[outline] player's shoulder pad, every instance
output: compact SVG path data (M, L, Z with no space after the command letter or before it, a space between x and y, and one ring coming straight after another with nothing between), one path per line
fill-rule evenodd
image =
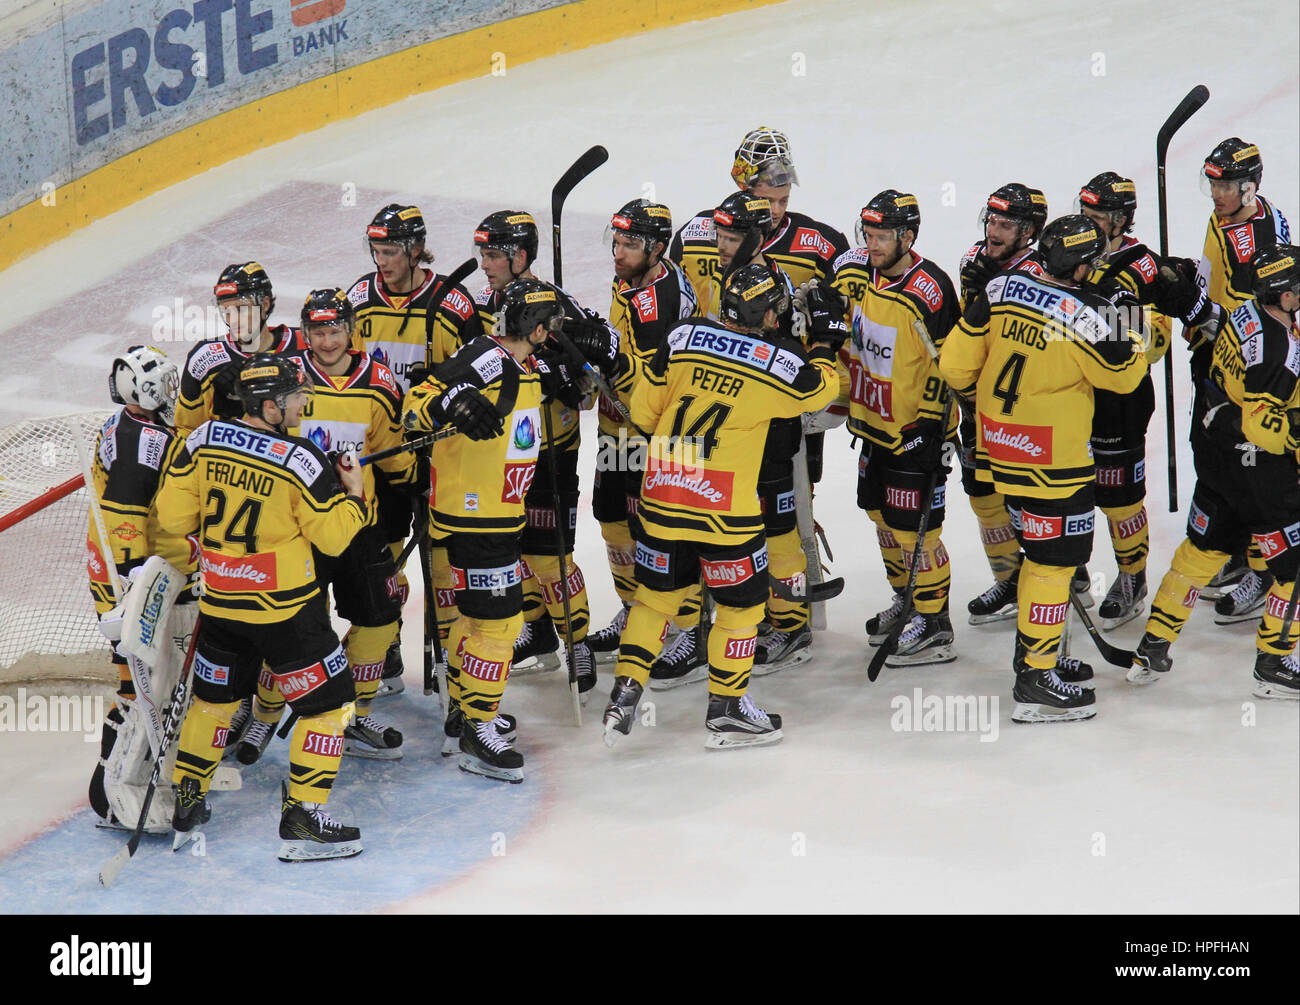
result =
M284 437L290 445L290 450L285 459L284 468L299 478L306 487L311 488L315 487L324 474L332 474L332 467L323 452L312 441L299 437Z
M847 240L833 229L803 214L787 213L786 217L790 226L790 250L794 253L810 253L825 262L829 262L847 246Z
M1280 209L1268 202L1264 202L1274 221L1274 229L1278 243L1291 244L1291 233L1289 223L1287 219Z
M956 302L956 295L951 281L945 272L932 261L927 258L922 258L909 273L906 281L900 288L900 292L907 295L926 312L934 314Z
M130 426L136 440L136 459L139 465L158 471L162 470L174 434L169 430L146 420L132 417L135 421Z
M680 239L682 244L693 243L716 243L716 236L711 208L698 213L685 223L679 230L677 235Z
M1233 330L1241 347L1243 360L1247 368L1263 364L1265 343L1264 335L1266 324L1255 300L1248 300L1238 306L1229 314L1228 323Z
M475 303L480 308L490 307L492 302L494 291L490 283L479 290L474 296Z
M468 380L480 387L486 387L501 377L508 354L493 338L483 335L474 338L465 344L438 369L438 379L446 384L458 383Z
M214 420L207 420L191 431L185 441L185 450L192 455L202 446L207 443L211 426Z
M848 239L844 233L831 225L799 212L787 212L786 216L797 227L809 228L816 231L824 238L836 247L838 254L849 247Z
M866 248L852 247L838 256L832 264L832 271L837 272L843 268L856 268L869 271L870 267L869 253Z
M456 284L449 288L442 301L439 309L447 311L466 321L476 313L475 302L463 286ZM439 283L445 283L447 276L439 277ZM435 291L432 295L437 295Z
M368 379L371 385L387 391L400 398L402 394L401 390L392 371L387 365L372 357L367 355L362 365L369 367Z
M219 340L209 340L200 343L193 348L188 355L184 369L191 377L200 382L209 374L228 363L234 358L229 344Z
M983 252L985 244L982 240L974 244L968 251L963 254L959 262L959 269L963 268L974 260L977 256Z
M354 307L363 307L370 303L375 292L375 279L376 273L371 272L363 276L354 283L347 292L347 297Z

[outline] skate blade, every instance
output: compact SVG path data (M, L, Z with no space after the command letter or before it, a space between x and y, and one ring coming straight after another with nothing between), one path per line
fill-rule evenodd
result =
M618 648L605 652L597 652L593 650L592 655L597 665L608 665L617 663L619 652Z
M1227 615L1215 614L1214 623L1220 626L1261 620L1263 613L1262 604L1260 607L1248 612L1232 615Z
M358 856L363 850L361 840L335 843L323 843L311 841L299 841L283 840L278 855L279 861L288 863L348 858Z
M760 677L771 675L802 664L810 660L812 655L811 650L806 648L771 664L754 664L751 671L752 676Z
M648 682L649 689L653 691L664 691L690 684L707 680L709 676L707 666L702 666L692 670L686 674L679 677L658 679L651 677Z
M708 731L705 747L710 750L717 750L778 744L784 737L781 728L770 732L758 733L728 732L720 732Z
M987 624L1016 619L1018 615L1018 604L1010 604L995 612L983 615L969 614L968 623L973 626Z
M460 753L459 737L445 736L440 752L442 757L450 757Z
M188 844L197 838L202 837L202 827L196 827L191 830L186 832L174 831L172 847L173 853L180 851Z
M405 685L403 680L400 676L388 679L382 680L380 687L374 696L375 699L389 697L405 692Z
M1115 618L1100 618L1100 628L1105 631L1110 631L1123 625L1145 614L1145 606L1136 606L1132 611L1125 615Z
M464 772L478 775L496 780L506 781L512 784L520 784L524 779L522 768L516 769L491 768L476 758L463 753L459 762L459 769Z
M526 676L552 672L560 668L561 660L558 651L552 653L529 657L519 663L511 664L510 673L511 677Z
M242 776L239 770L229 765L221 764L216 768L208 791L239 791L242 787Z
M1062 710L1042 705L1017 702L1011 716L1012 721L1020 723L1043 723L1081 721L1094 717L1097 711L1095 704L1074 709ZM1044 713L1044 707L1052 710Z
M1300 699L1300 691L1275 685L1260 681L1256 681L1252 694L1262 698L1294 701Z
M1146 667L1138 665L1133 665L1126 673L1125 679L1131 684L1140 685L1148 685L1153 683L1160 679L1163 675Z
M603 741L606 746L611 749L615 748L620 741L628 735L617 729L616 725L610 722L605 722L603 729Z
M342 756L387 761L401 760L403 754L402 748L378 748L362 741L347 739L344 744Z
M1095 601L1089 589L1085 588L1080 590L1075 590L1075 595L1084 609L1090 609L1094 607Z
M107 820L100 818L96 818L95 825L97 829L127 833L134 832L134 827L123 824L114 817Z
M955 661L956 657L952 644L942 644L927 649L914 655L906 655L894 654L887 657L884 665L891 667L907 667L949 663Z

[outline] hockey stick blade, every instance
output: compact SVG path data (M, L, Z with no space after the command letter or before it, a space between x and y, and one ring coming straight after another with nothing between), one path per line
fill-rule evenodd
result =
M556 183L552 190L551 205L553 227L568 196L579 183L609 159L609 153L603 145L595 145L582 154L565 172Z
M98 878L101 886L108 887L113 884L125 865L131 858L130 849L125 846L100 868Z
M1089 634L1092 638L1101 656L1110 664L1125 669L1129 668L1133 665L1134 651L1117 648L1105 640L1072 588L1070 594L1070 600Z
M843 590L846 583L842 576L816 584L809 583L801 595L783 581L769 574L769 584L772 592L779 598L788 602L799 603L821 603L839 596Z
M432 366L432 348L433 332L437 313L451 289L465 280L478 268L478 262L473 258L469 258L450 273L435 292L426 310L425 321L426 347L426 366Z
M1199 83L1188 92L1161 126L1157 136L1157 162L1162 165L1173 136L1198 109L1205 104L1209 96L1208 87Z

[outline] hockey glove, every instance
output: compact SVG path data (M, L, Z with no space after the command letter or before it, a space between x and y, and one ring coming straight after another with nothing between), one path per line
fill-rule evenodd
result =
M582 319L565 318L563 332L585 359L606 375L612 372L619 345L618 336L603 318L591 310L584 309Z
M408 382L408 387L413 388L427 381L431 375L432 371L422 364L415 364L410 366L406 373L406 378Z
M944 430L937 419L919 419L901 428L900 433L902 440L899 454L911 469L921 471L932 471L938 468L943 459Z
M544 350L532 354L540 379L543 400L559 400L568 407L578 409L585 394L582 384L582 373L574 373L572 367L564 361L559 352L551 350Z
M472 383L462 383L449 388L436 398L429 410L431 416L439 425L450 423L472 440L487 440L503 434L504 430L502 419L492 404Z
M846 302L839 292L829 285L819 283L810 286L806 299L808 320L807 329L807 340L811 343L824 343L837 353L848 337L848 328L844 321Z
M1286 413L1289 427L1287 443L1287 450L1293 453L1300 454L1300 408L1293 408Z
M233 361L218 369L213 379L213 411L216 418L221 419L241 418L244 414L245 409L237 387L240 364Z
M966 291L983 291L987 285L1001 270L998 263L981 252L976 254L971 260L963 265L960 270L960 281L962 289Z

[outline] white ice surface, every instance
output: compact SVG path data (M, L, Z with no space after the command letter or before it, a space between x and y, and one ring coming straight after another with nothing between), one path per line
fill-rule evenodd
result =
M1168 176L1172 251L1198 258L1210 204L1196 186L1201 156L1228 134L1259 143L1266 165L1262 190L1293 219L1300 212L1298 14L1293 3L863 3L798 2L656 32L455 85L265 149L141 201L0 273L7 369L0 377L0 421L105 405L104 374L115 351L142 339L175 296L204 307L219 268L254 256L269 268L286 321L310 286L347 283L369 268L360 237L371 212L390 199L422 205L442 271L466 257L477 218L505 205L533 210L546 232L549 186L579 151L599 141L612 159L573 194L564 229L568 288L604 311L610 270L599 238L607 215L629 198L652 193L681 219L728 193L731 152L747 128L766 123L789 132L802 180L791 205L850 232L857 208L886 186L917 192L924 217L918 249L950 270L976 237L980 199L1013 178L1045 188L1054 216L1069 210L1080 183L1108 168L1137 179L1139 236L1156 245L1154 132L1191 85L1206 82L1213 97L1174 140ZM519 715L530 786L540 790L493 856L494 828L461 802L449 829L461 869L452 883L350 897L344 910L1274 911L1298 909L1297 707L1251 698L1252 625L1216 628L1204 604L1175 648L1175 672L1151 688L1134 689L1099 661L1076 625L1074 650L1098 666L1098 718L1080 725L1023 727L1010 724L1010 626L966 627L963 605L990 581L972 515L954 476L943 537L952 558L959 661L944 667L886 673L867 684L862 619L888 603L873 533L852 500L856 463L841 430L830 434L817 508L848 583L807 666L754 684L756 699L786 716L786 741L773 749L714 753L703 750L701 685L654 696L657 722L608 752L597 727L607 673L580 733L570 725L567 690L557 676L513 681L504 708ZM49 838L28 839L81 806L94 748L77 735L0 734L0 880ZM73 908L58 892L71 868L80 884L116 846L81 816L86 859L24 880L25 910L186 910L186 902L133 895L130 880ZM891 730L891 699L920 687L930 694L998 696L998 736ZM1167 511L1163 407L1147 437L1153 591L1182 535L1183 516ZM434 754L434 736L412 730L403 772L439 774L384 806L392 814L438 815L437 790L474 783ZM616 610L601 543L584 496L578 554L592 592L595 627ZM294 910L293 884L315 882L304 865L270 894L253 885L230 910ZM1194 477L1186 444L1186 353L1177 347L1180 500L1184 513ZM230 839L260 861L275 854L274 814ZM408 685L418 691L418 613L409 607L405 639ZM419 694L404 696L403 725L432 722ZM1091 568L1114 576L1103 523ZM1142 632L1139 619L1114 634L1130 647ZM444 855L437 841L408 854Z

